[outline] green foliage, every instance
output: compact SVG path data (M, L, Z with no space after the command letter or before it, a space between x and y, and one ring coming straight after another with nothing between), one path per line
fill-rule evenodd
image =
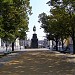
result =
M73 7L75 4L74 5L75 1L75 0L61 0L63 1L57 0L50 0L50 1L46 3L50 4L50 6L53 6L51 10L50 11L51 15L48 15L48 16L44 13L43 13L39 15L39 22L41 22L41 27L45 29L43 30L47 33L50 33L56 35L58 35L58 37L63 37L61 36L65 37L72 36L73 30L71 29L75 29L75 16L74 18L75 14L73 13L74 11L74 7ZM72 14L70 13L71 11L72 9Z
M73 42L73 46L74 52L75 54L75 0L51 0L47 2L48 5L52 7L50 11L51 15L48 15L47 17L47 15L43 13L40 15L39 16L39 22L43 23L41 25L42 28L44 28L45 32L51 34L49 35L53 34L53 35L58 37L58 38L62 37L60 38L65 38L70 36L71 37L72 37Z
M29 18L28 15L30 14L31 16L31 11L30 0L1 0L0 3L1 4L0 7L1 5L0 10L0 15L1 13L0 20L0 33L3 34L1 38L5 39L4 38L6 39L4 40L10 41L14 41L15 39L21 37L19 36L25 37L26 33L27 29L28 31L28 25L29 21L28 23ZM22 33L24 33L25 31L25 34ZM20 29L20 33L19 31Z
M47 15L44 13L40 14L39 17L39 22L41 22L41 27L45 29L44 30L45 32L50 34L50 35L52 38L54 34L54 37L58 36L58 38L69 36L70 32L68 34L67 24L69 20L67 18L69 17L66 11L65 13L63 8L63 10L62 10L59 8L55 9L52 9L51 11L51 15Z
M47 17L46 13L41 13L43 14L39 14L38 19L39 17L39 21L37 22L41 23L41 27L45 29L43 30L46 32L48 32L48 28L47 23L48 25Z

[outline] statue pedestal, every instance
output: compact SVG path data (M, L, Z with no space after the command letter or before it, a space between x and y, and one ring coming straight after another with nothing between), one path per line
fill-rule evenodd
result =
M37 34L33 34L33 36L31 40L31 48L38 48L38 43Z

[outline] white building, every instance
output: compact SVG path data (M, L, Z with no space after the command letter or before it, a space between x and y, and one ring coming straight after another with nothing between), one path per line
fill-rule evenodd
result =
M0 37L0 47L5 47L5 43L6 44ZM18 37L15 42L15 46L17 47L20 46ZM8 42L7 43L8 46L12 44Z

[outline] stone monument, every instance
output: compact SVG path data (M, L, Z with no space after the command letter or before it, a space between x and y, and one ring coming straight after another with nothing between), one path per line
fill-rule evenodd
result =
M33 29L34 33L32 38L31 41L31 48L38 48L38 43L37 34L35 33L36 31L36 27L34 25Z

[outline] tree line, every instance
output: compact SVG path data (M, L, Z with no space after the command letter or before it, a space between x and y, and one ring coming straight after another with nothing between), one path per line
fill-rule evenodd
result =
M26 33L28 31L29 17L28 15L31 15L31 9L32 7L30 5L30 0L0 0L0 37L3 41L7 43L8 42L12 43L12 51L14 51L14 43L17 38L21 39L25 39Z
M47 33L47 39L50 40L55 40L56 42L56 50L58 50L58 40L61 39L62 43L62 49L63 47L63 39L70 37L72 38L73 42L73 52L75 55L75 0L51 0L46 3L50 6L50 13L48 16L47 14L43 12L44 13L39 14L38 19L39 17L39 23L41 23L41 27L43 28L45 33Z

